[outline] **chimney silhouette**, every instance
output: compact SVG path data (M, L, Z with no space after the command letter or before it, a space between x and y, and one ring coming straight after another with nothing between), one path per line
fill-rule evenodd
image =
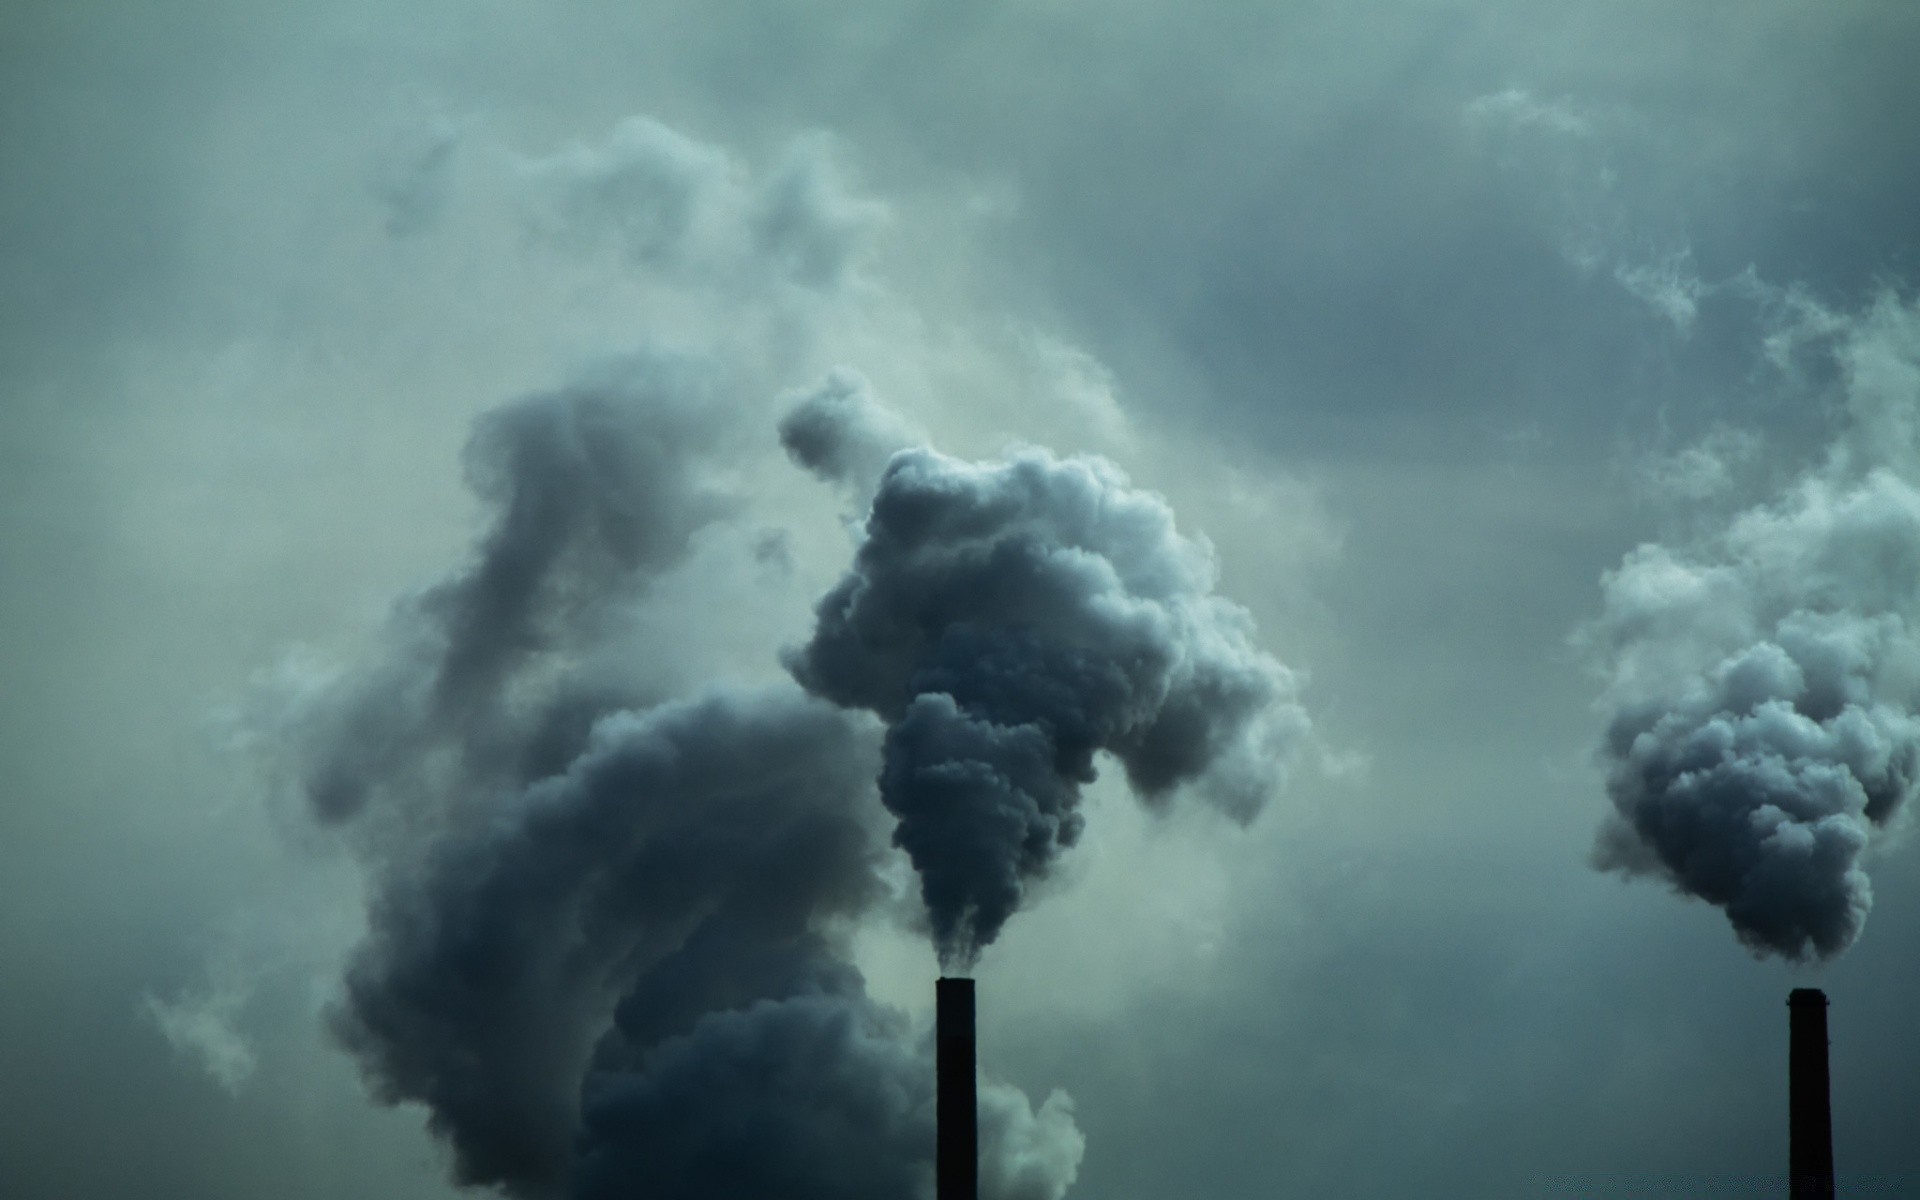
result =
M1790 1200L1834 1200L1835 1192L1830 1103L1827 1012L1828 1000L1823 991L1815 988L1795 988L1789 994L1790 1024Z
M978 1163L974 980L942 977L936 983L937 1162L937 1200L978 1200Z

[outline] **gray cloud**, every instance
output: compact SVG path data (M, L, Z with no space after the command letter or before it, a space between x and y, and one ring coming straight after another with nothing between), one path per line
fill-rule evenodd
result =
M945 963L969 965L1019 906L1026 891L1081 834L1080 788L1094 778L1097 751L1114 754L1136 791L1153 802L1190 783L1241 819L1251 818L1284 774L1288 754L1307 726L1292 673L1253 644L1247 612L1215 594L1211 547L1180 535L1167 505L1099 458L1058 459L1042 450L1019 451L1003 462L969 464L926 449L895 455L876 493L853 569L819 602L814 637L790 656L791 671L809 690L845 706L868 709L889 722L881 794L900 823L894 837L919 869L935 942Z

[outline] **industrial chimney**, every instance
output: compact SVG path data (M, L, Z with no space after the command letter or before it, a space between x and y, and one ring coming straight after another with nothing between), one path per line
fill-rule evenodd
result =
M936 1038L937 1200L977 1200L978 1164L974 980L942 977L936 983Z
M1827 1016L1827 997L1819 988L1795 988L1789 994L1790 1022L1790 1200L1834 1200L1835 1192L1830 1105Z

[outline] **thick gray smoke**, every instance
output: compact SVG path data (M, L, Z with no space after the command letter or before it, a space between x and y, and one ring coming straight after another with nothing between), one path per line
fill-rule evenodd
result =
M797 398L779 424L780 441L792 460L823 480L842 484L866 498L876 486L893 452L925 441L924 437L875 399L866 378L843 367L834 371L821 385Z
M1873 900L1862 857L1920 784L1920 647L1912 626L1920 594L1920 493L1891 471L1878 470L1853 483L1810 478L1780 504L1751 511L1691 555L1644 544L1604 579L1605 614L1587 633L1607 659L1611 718L1603 750L1615 814L1601 832L1596 857L1602 868L1658 877L1723 909L1741 940L1755 952L1799 960L1837 955L1858 938Z
M780 1200L895 1200L931 1194L927 1151L935 1137L934 1081L922 1049L909 1041L901 1017L861 997L855 979L849 992L806 992L708 1016L688 1032L658 1044L645 1071L598 1076L589 1081L583 1157L576 1194L584 1200L621 1200L634 1196L700 1200L715 1196L776 1197ZM1056 1200L1075 1175L1083 1144L1063 1096L1057 1094L1036 1113L1016 1088L987 1084L980 1089L981 1194L991 1200Z
M494 410L479 419L466 451L467 481L495 516L472 565L403 604L387 634L385 656L342 683L291 732L306 745L303 786L319 816L332 821L354 816L380 789L418 787L420 769L473 768L516 745L512 730L493 726L525 719L512 709L508 680L554 656L577 655L580 632L594 628L598 608L681 559L697 531L737 504L706 465L722 438L722 396L712 370L682 359L637 356L605 365L564 388Z
M888 722L881 796L898 820L895 838L919 871L937 949L949 966L968 966L1081 831L1080 789L1095 778L1097 752L1115 755L1136 792L1153 802L1189 783L1243 820L1256 812L1283 772L1288 753L1308 727L1290 671L1255 646L1249 613L1215 594L1211 549L1178 533L1169 507L1099 458L1059 459L1042 450L1020 450L1001 462L971 464L920 448L894 454L880 483L853 568L819 603L813 639L790 656L790 670L811 691L844 706L871 710Z
M374 911L374 930L352 964L337 1027L388 1095L425 1102L437 1130L453 1144L462 1180L541 1191L566 1179L579 1136L579 1092L597 1043L611 1070L648 1079L654 1046L692 1031L714 1010L806 993L858 995L859 981L834 955L825 923L857 913L874 890L871 839L854 806L865 756L842 718L787 695L721 695L601 718L585 751L564 770L504 798L485 823L445 831L422 862L387 880Z
M469 451L469 478L494 515L473 565L401 606L377 660L310 697L286 726L306 796L318 817L348 830L371 872L370 930L353 955L332 1024L384 1101L423 1105L461 1180L519 1196L775 1197L898 1200L931 1192L933 1082L929 1048L903 1017L872 1000L845 944L862 912L885 891L876 868L886 852L871 784L880 764L870 727L788 685L667 700L647 696L645 664L611 665L599 634L609 613L644 596L649 580L676 564L701 526L734 507L708 465L726 438L709 373L651 360L483 417ZM1058 1200L1078 1169L1080 1139L1064 1099L1034 1110L1015 1089L983 1088L983 1174L991 1200Z

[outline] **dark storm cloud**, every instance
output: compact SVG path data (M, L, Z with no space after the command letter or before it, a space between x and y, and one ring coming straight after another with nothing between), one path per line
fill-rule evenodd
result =
M1241 819L1251 818L1283 774L1288 752L1307 727L1291 672L1255 646L1247 612L1215 594L1211 548L1180 535L1163 500L1132 487L1117 469L1097 458L1059 459L1042 450L1019 451L1003 462L969 464L923 448L895 454L879 486L853 568L819 603L814 637L791 656L791 671L809 690L843 705L871 710L889 722L880 793L899 821L895 839L918 868L937 946L947 964L968 965L1019 906L1025 892L1081 834L1080 788L1095 778L1095 754L1105 750L1120 760L1134 789L1152 802L1189 783Z
M1779 503L1746 513L1708 544L1688 552L1643 545L1605 578L1606 613L1588 633L1609 655L1612 716L1603 747L1615 816L1602 831L1595 859L1604 868L1657 877L1724 910L1740 939L1756 952L1796 959L1836 956L1858 938L1873 901L1861 856L1910 799L1920 778L1920 649L1910 622L1920 590L1920 492L1890 471L1877 469L1854 483L1812 477Z

